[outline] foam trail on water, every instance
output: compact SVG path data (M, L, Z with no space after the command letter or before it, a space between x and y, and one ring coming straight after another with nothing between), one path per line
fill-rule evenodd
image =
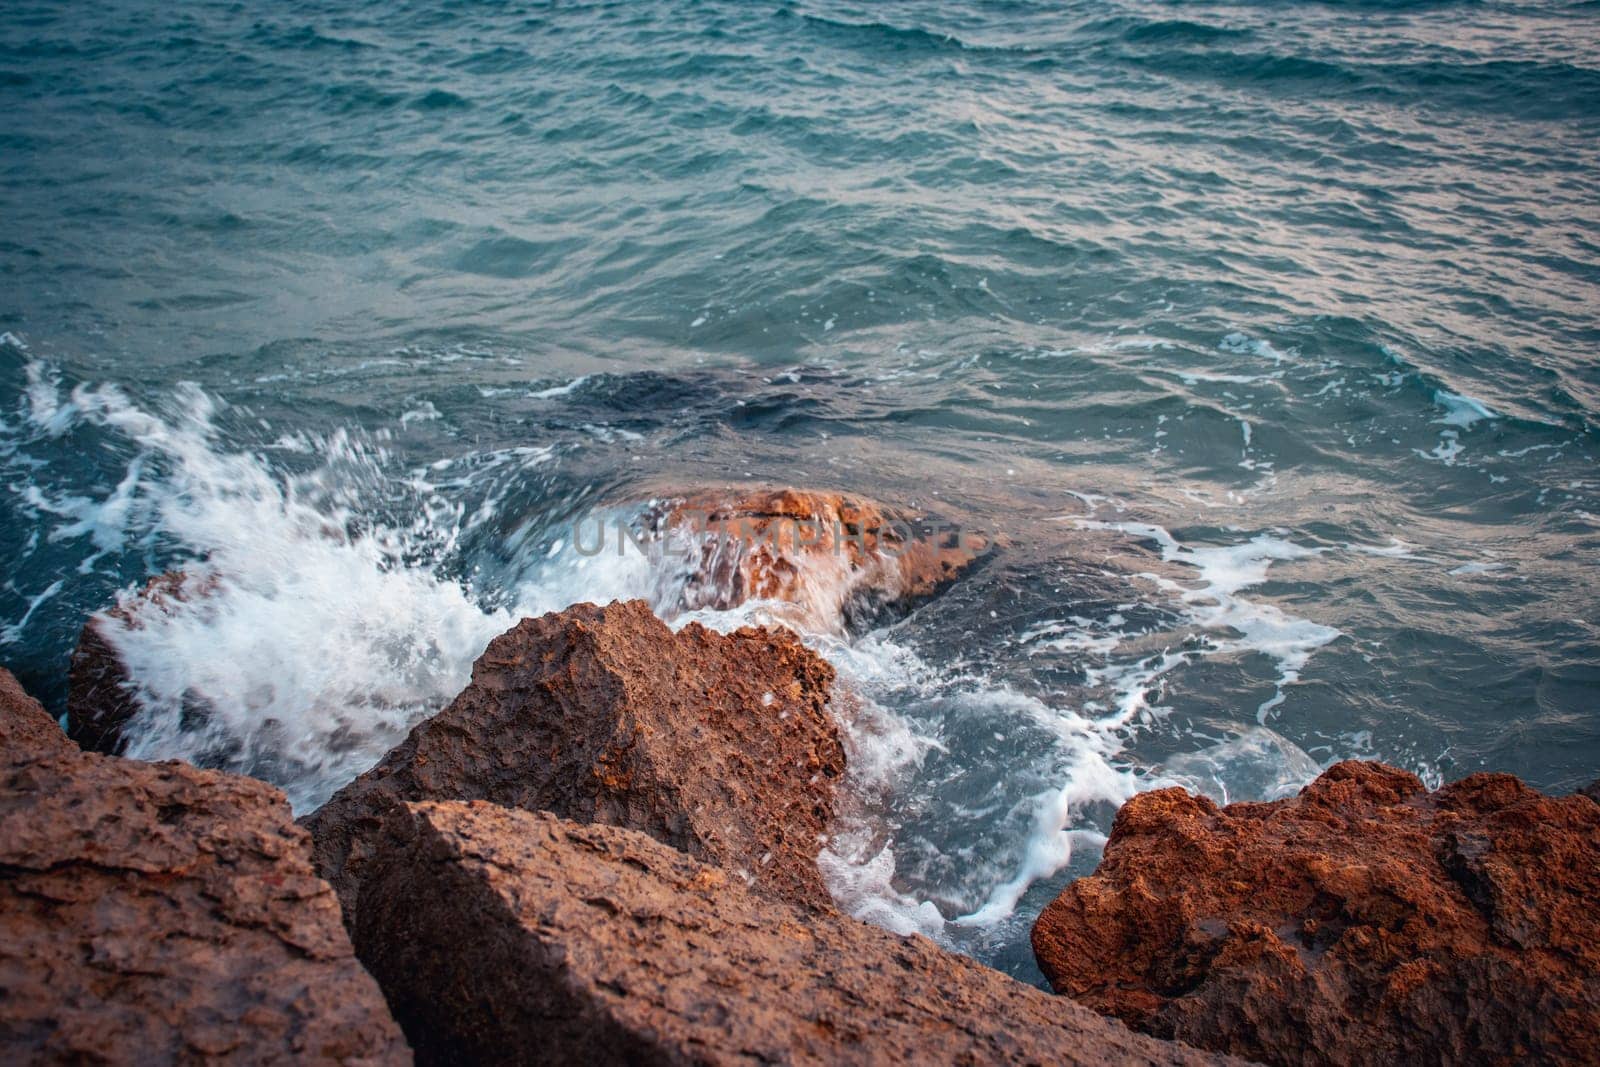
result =
M1142 789L1177 784L1212 792L1208 785L1260 800L1299 787L1316 775L1316 763L1262 725L1248 738L1215 746L1141 778L1122 755L1134 729L1151 713L1151 696L1164 676L1199 657L1225 657L1259 652L1278 663L1275 694L1259 706L1257 716L1264 723L1316 650L1339 637L1339 631L1244 597L1243 591L1264 582L1273 563L1309 559L1322 551L1264 534L1237 545L1187 546L1160 525L1073 519L1076 528L1116 532L1134 539L1155 542L1164 560L1193 570L1186 582L1155 574L1142 574L1181 607L1187 623L1208 635L1204 646L1149 653L1122 650L1138 634L1126 631L1120 614L1098 622L1080 618L1040 624L1023 637L1040 650L1077 652L1099 663L1084 670L1089 690L1102 695L1074 707L1052 707L1037 699L998 694L1056 734L1057 762L1052 771L1058 784L1029 797L1029 829L1008 876L999 880L979 906L953 920L959 925L984 927L1007 921L1030 886L1070 863L1075 843L1099 843L1096 831L1072 825L1076 814L1097 803L1119 805Z

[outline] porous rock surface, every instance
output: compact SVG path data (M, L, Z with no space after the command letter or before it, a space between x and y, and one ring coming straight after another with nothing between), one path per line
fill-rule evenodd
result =
M81 752L8 673L0 670L0 1061L176 1063L225 1058L233 1062L410 1063L410 1052L374 981L355 960L331 888L311 871L309 840L293 823L283 795L264 783L177 763L145 763Z
M30 696L8 670L0 667L0 762L15 765L70 754L76 750L54 719L50 717L41 704Z
M838 1063L1200 1064L1218 1058L1130 1032L1120 1024L938 948L923 937L904 938L837 914L796 909L749 890L740 879L632 831L480 803L403 804L390 810L363 887L354 934L359 953L384 985L423 1062L635 1064Z
M1585 796L1545 797L1508 774L1476 774L1431 793L1415 775L1376 763L1336 764L1295 797L1269 803L1217 804L1174 788L1142 794L1121 808L1097 873L1069 885L1043 912L1032 933L1038 963L1056 990L1148 1033L1275 1064L1593 1063L1600 1047L1600 807Z
M673 610L730 609L755 598L794 605L797 622L811 630L828 630L857 618L869 619L885 607L902 606L931 595L956 578L993 547L989 539L974 532L935 523L925 517L862 498L828 492L791 489L735 488L721 490L703 489L664 500L647 511L644 525L653 533L675 530L696 533L690 578L679 587Z
M845 755L827 706L834 670L787 631L748 627L726 636L692 623L675 634L640 600L599 607L586 603L522 622L493 641L474 666L471 684L446 709L422 723L380 762L303 821L315 838L318 869L338 889L349 923L373 837L387 811L404 800L483 799L515 808L551 811L578 821L629 827L723 867L782 899L815 907L831 906L815 862L821 835L833 814L833 783L843 772Z

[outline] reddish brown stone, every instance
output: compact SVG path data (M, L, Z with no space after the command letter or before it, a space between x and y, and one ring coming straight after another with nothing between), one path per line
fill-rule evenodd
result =
M153 764L83 753L0 671L0 1007L0 1060L7 1062L194 1062L222 1056L236 1062L409 1063L410 1053L375 983L354 959L331 888L311 870L309 839L293 823L283 794L262 782L171 762Z
M742 880L632 831L477 803L420 803L391 807L365 883L354 934L359 953L381 982L424 1062L633 1064L1203 1064L1219 1058L1148 1038L916 937L904 938L837 914L798 909L750 891Z
M1583 796L1547 798L1508 775L1476 774L1430 794L1415 776L1381 764L1350 762L1332 767L1294 799L1219 807L1173 788L1137 796L1121 808L1097 873L1072 884L1043 912L1032 934L1039 965L1057 991L1152 1034L1280 1064L1592 1063L1600 1037L1600 807Z
M0 668L0 761L17 764L64 755L76 750L59 726L38 701L27 694L15 677L7 670Z
M974 531L942 531L922 516L842 494L785 489L701 490L669 500L645 516L651 530L686 529L704 532L696 575L683 589L677 610L728 609L752 599L776 600L799 606L810 629L826 629L837 619L927 597L955 578L992 546Z
M830 902L815 863L820 835L833 813L833 782L844 770L844 753L827 706L833 669L786 631L747 628L726 636L692 623L675 635L641 600L600 607L584 604L523 622L494 640L474 666L471 684L448 708L420 725L378 764L304 820L316 840L317 868L337 887L349 918L375 832L387 810L402 800L485 799L512 807L553 811L576 820L631 827L725 868L784 899L821 907Z

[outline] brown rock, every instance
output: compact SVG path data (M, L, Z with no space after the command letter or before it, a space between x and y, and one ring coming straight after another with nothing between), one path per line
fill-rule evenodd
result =
M0 1061L188 1063L222 1056L236 1062L408 1063L409 1051L374 982L353 957L332 890L312 872L307 836L293 824L283 795L262 782L172 763L152 764L82 753L5 674L0 680L0 1022Z
M139 703L129 687L129 674L115 646L114 635L120 629L138 629L151 613L171 612L175 606L210 589L213 579L191 576L182 571L171 571L151 579L142 590L120 596L116 606L90 617L82 630L70 663L67 734L86 750L118 755L126 749L125 726L139 709Z
M1145 1037L916 937L905 939L841 915L799 910L749 891L740 880L635 832L485 804L414 803L391 809L362 896L354 935L360 954L384 987L422 1062L506 1063L536 1061L588 1064L861 1063L1196 1064L1218 1062L1214 1057Z
M1270 803L1221 807L1173 788L1137 796L1121 808L1097 873L1072 884L1045 909L1032 933L1040 967L1056 990L1147 1032L1276 1064L1592 1063L1600 1036L1600 807L1583 797L1544 797L1510 775L1476 774L1430 794L1416 776L1381 764L1349 762L1333 766L1296 797Z
M646 515L646 527L656 534L671 528L698 532L698 560L691 579L682 588L676 610L729 609L751 599L777 600L797 607L799 623L813 630L826 630L857 616L868 617L882 609L930 596L957 576L993 546L974 532L942 529L923 517L860 498L791 489L702 490L664 502Z
M315 838L318 869L336 886L349 917L374 835L386 811L402 800L483 799L517 808L549 810L579 821L631 827L723 867L787 900L823 907L830 902L814 860L833 809L833 782L844 770L844 753L827 706L833 669L786 631L747 628L725 636L692 623L674 635L641 600L600 607L584 604L523 622L494 640L473 668L472 683L448 708L421 724L377 765L304 820Z
M14 676L7 670L0 668L0 761L17 764L69 754L76 750L59 726L38 701L27 694Z

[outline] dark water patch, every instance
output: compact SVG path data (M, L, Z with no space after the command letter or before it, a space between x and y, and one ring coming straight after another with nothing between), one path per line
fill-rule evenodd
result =
M409 106L413 110L426 112L468 110L475 105L465 97L446 90L434 89L414 99Z

